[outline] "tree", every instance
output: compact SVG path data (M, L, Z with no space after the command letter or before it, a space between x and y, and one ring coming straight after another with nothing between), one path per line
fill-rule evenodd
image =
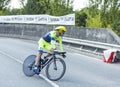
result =
M24 9L23 7L23 13L26 14L48 14L58 16L63 15L74 12L72 11L72 7L71 3L72 5L72 0L67 0L67 3L66 0L28 0L27 4L24 6L23 5ZM23 3L23 0L22 1Z
M22 10L20 9L15 8L13 9L7 9L4 11L5 15L22 15Z
M0 0L0 15L3 15L4 14L4 10L5 10L10 1L11 0Z
M75 24L76 22L76 26L85 27L86 27L86 23L87 15L85 12L78 11L77 13L76 11L76 17L75 20L76 18Z
M95 16L96 14L94 13L98 12L95 10L98 9L101 11L100 14L102 23L102 27L108 27L108 25L111 25L112 27L113 22L119 19L119 12L120 4L117 2L120 0L89 0L90 3L89 8L90 9L91 9L90 12L91 12L90 15ZM93 7L95 8L91 8L92 7Z
M37 14L44 13L43 4L44 6L44 0L40 0L42 1L40 3L39 0L28 0L26 6L24 6L24 13L27 14Z
M71 9L73 9L71 4L74 2L71 0L67 0L67 3L66 0L54 0L52 1L51 2L51 8L53 9L50 9L51 14L50 12L51 15L59 16L68 14L73 13L73 10Z
M0 10L2 10L9 4L10 0L0 0Z
M102 26L101 17L100 16L100 12L99 14L94 16L95 17L88 16L87 22L85 23L87 23L86 26L88 27L101 28Z
M120 37L120 20L119 22L114 24L114 30Z

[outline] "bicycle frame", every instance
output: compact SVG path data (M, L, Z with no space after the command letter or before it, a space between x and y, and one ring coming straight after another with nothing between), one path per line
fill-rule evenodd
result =
M55 53L51 55L53 56L50 58L49 59L45 64L41 64L41 69L42 69L47 65L53 60L55 64L56 67L56 63L55 60L56 58Z

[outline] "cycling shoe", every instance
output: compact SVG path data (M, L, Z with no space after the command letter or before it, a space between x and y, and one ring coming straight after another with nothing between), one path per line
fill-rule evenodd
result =
M40 69L38 66L34 65L33 68L33 72L38 75L39 75L41 70Z

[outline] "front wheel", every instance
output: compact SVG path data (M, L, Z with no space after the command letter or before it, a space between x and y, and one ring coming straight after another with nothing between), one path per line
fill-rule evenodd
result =
M63 59L59 58L56 58L55 61L53 60L47 65L46 70L46 74L47 78L53 81L56 81L60 79L64 76L66 69L66 65Z
M35 62L36 55L32 55L28 56L24 61L23 66L23 71L26 76L30 76L29 77L34 75L35 73L33 71L33 66Z

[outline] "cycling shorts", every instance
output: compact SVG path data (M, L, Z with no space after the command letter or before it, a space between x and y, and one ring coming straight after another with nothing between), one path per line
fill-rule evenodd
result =
M40 53L44 52L42 51L44 50L50 51L51 48L54 48L51 44L47 42L42 38L38 41L39 46L38 47L38 52Z

